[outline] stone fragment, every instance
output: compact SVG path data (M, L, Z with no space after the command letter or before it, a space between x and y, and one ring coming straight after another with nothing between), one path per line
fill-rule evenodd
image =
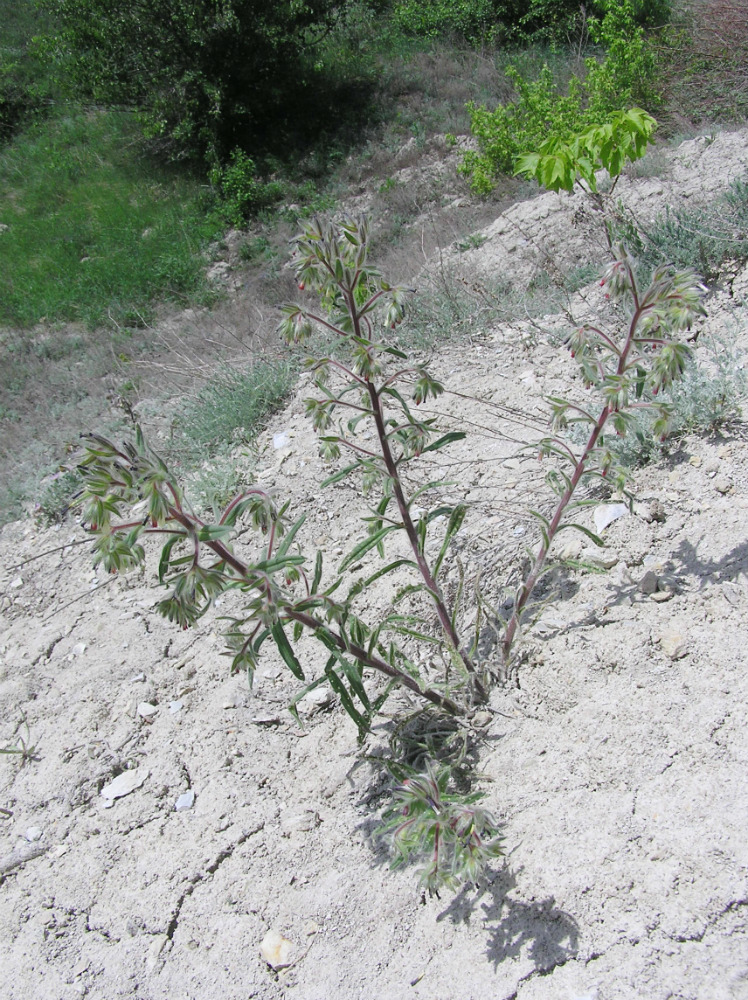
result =
M697 455L692 455L689 459L689 464L696 468L700 467L702 463L701 457Z
M658 603L663 603L669 600L673 597L673 592L670 590L658 590L650 595L650 599Z
M713 484L716 491L724 495L730 493L732 489L732 484L728 477L720 475L713 480Z
M595 508L593 516L594 521L597 532L600 533L616 520L624 516L628 513L629 509L627 505L622 503L614 503L612 504L603 504Z
M261 955L267 964L276 971L289 967L292 963L292 958L294 946L292 942L277 931L272 929L266 934L260 946Z
M597 568L604 569L612 569L619 561L619 555L611 550L595 547L586 549L582 552L581 561Z
M152 718L158 711L158 707L148 702L140 702L137 707L137 713L141 718L148 719Z
M177 798L175 805L175 811L187 811L193 807L195 800L195 795L194 790L190 789L182 794Z
M181 711L184 706L182 700L177 700L169 702L169 710L170 714L175 714Z
M36 842L40 840L43 835L42 829L38 827L31 827L26 830L25 839L30 843Z
M321 821L319 814L314 810L306 809L298 812L290 813L285 814L281 819L281 829L284 836L289 836L293 833L300 832L308 832L320 825Z
M141 767L136 769L126 771L119 775L103 788L100 795L111 804L116 799L127 795L143 785L143 784L151 772L145 767Z
M657 574L652 570L647 570L641 579L638 585L638 588L641 593L647 595L651 595L657 591L659 579Z
M11 581L9 585L9 589L18 589L23 586L23 580L21 576L18 576Z
M478 728L485 728L490 725L493 719L492 713L484 710L475 713L472 720L474 725Z
M80 642L73 646L71 651L71 655L75 657L81 656L85 651L87 647L86 643Z
M297 706L300 714L310 716L321 710L331 704L334 699L334 695L330 687L326 685L322 685L309 692L299 701Z
M686 656L689 651L685 635L681 631L674 627L664 630L660 637L660 646L664 653L673 661L677 660Z

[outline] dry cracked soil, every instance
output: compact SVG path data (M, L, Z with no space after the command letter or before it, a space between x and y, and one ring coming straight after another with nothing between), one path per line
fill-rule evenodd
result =
M657 461L634 471L634 508L607 525L603 554L569 535L563 554L581 565L558 575L524 640L516 684L497 685L473 740L487 805L502 822L507 853L477 886L428 899L409 868L390 871L386 849L370 835L386 802L386 778L371 757L385 752L397 721L416 706L401 693L392 698L362 747L354 727L330 693L302 704L302 729L286 710L295 682L268 653L252 691L221 654L219 606L187 632L158 617L154 550L143 572L111 579L95 574L83 531L72 521L48 530L22 520L0 532L0 741L31 753L0 756L0 995L7 1000L158 1000L402 1000L737 1000L748 997L748 674L748 441L739 420L715 435L684 436ZM573 365L560 343L569 315L559 314L478 328L470 341L435 351L429 365L449 388L439 413L468 437L426 464L419 476L450 480L433 502L467 499L469 511L456 553L467 575L480 572L482 592L498 600L536 535L528 508L548 501L536 458L518 450L544 422L543 396L575 389ZM302 407L308 387L303 386L261 436L253 475L307 516L299 541L335 560L351 547L367 504L350 486L317 487L327 473ZM507 209L456 262L474 280L487 273L526 283L545 258L573 267L603 258L602 230L580 196L545 194ZM645 223L669 205L697 206L748 168L748 134L728 132L660 154L661 175L626 177L617 192ZM748 270L711 295L696 353L706 367L726 351L740 369L748 341ZM614 323L597 284L572 294L566 310L576 321L592 314ZM273 971L259 950L269 931L287 939L288 967ZM386 577L370 597L374 611L392 600ZM322 670L318 651L304 646L307 672ZM116 778L127 795L102 795ZM446 586L455 587L459 566L453 558Z

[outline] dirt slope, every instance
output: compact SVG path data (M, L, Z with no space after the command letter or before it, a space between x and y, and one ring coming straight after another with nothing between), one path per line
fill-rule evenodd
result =
M75 524L45 531L19 521L0 533L0 745L16 744L28 729L38 760L0 756L0 912L1 996L10 1000L89 998L375 1000L705 1000L748 998L748 754L746 661L748 592L748 445L739 425L718 439L688 438L667 460L636 473L637 506L606 529L605 572L568 574L529 634L518 686L493 690L491 723L476 734L488 805L504 820L508 856L482 887L422 903L412 871L393 872L369 835L385 802L382 776L361 754L382 752L406 697L393 699L362 751L340 706L308 703L303 731L284 710L294 686L270 655L251 693L243 677L231 678L217 638L223 606L191 632L179 632L156 615L153 559L143 575L111 580L97 577ZM572 363L557 342L564 316L484 330L472 345L444 349L430 365L458 395L446 395L442 411L471 434L438 461L442 476L456 481L439 499L467 496L471 506L459 556L495 601L534 534L526 506L545 502L536 459L515 454L534 429L508 419L515 410L542 418L542 395L573 387ZM301 545L322 547L331 560L346 551L365 505L348 487L317 490L324 471L303 412L304 387L263 436L257 476L308 514ZM485 245L461 257L461 267L527 279L547 253L570 267L599 258L597 221L584 215L580 199L546 195L513 207L485 231ZM684 143L663 166L664 177L626 179L620 193L643 217L687 196L693 203L746 169L746 132ZM711 297L706 332L723 331L736 354L748 347L748 271L741 272L728 290ZM275 974L260 957L260 943L271 928L293 942L295 965ZM593 285L572 298L575 316L607 308ZM114 801L99 794L120 773L139 787ZM567 554L592 558L581 541L570 541ZM178 797L192 790L192 806L176 810ZM308 669L320 669L316 651L309 650ZM643 579L660 581L653 597ZM371 600L386 607L384 587Z

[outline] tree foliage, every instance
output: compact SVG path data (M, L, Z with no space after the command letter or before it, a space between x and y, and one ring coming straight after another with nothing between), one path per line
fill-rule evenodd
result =
M314 72L312 61L305 56L339 18L341 5L333 0L40 0L61 27L49 44L78 90L101 102L141 108L150 135L164 140L173 158L202 157L211 162L225 162L234 148L250 148L258 137L281 128L293 109L294 95Z

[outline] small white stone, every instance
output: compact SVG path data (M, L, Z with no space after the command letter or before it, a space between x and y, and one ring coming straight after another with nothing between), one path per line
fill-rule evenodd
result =
M273 435L273 446L275 450L279 450L288 447L290 441L288 433L286 431L282 431Z
M80 642L72 647L71 654L76 657L82 655L85 651L87 647L86 643Z
M158 707L148 702L141 702L137 708L137 714L144 719L152 718L158 711Z
M9 585L9 589L18 589L23 586L23 581L22 577L18 576L11 581Z
M689 651L685 636L674 627L663 632L660 637L660 645L664 653L673 661L680 659L686 656Z
M103 788L100 794L111 805L114 800L127 795L143 785L150 773L149 769L143 767L126 771L119 775L111 782Z
M604 504L596 507L593 516L596 528L599 534L603 531L616 520L626 515L629 511L628 505L621 503L616 503L612 504Z
M194 790L190 789L182 794L177 798L175 805L175 811L185 811L190 809L193 807L195 800L195 795Z
M183 707L183 703L180 699L176 701L171 701L169 704L169 711L171 714L175 714L179 712Z
M37 827L31 827L26 830L25 837L27 841L32 843L40 840L43 834L42 828Z
M270 967L276 971L287 967L292 964L293 943L277 931L271 929L266 934L261 944L260 949L263 958Z

